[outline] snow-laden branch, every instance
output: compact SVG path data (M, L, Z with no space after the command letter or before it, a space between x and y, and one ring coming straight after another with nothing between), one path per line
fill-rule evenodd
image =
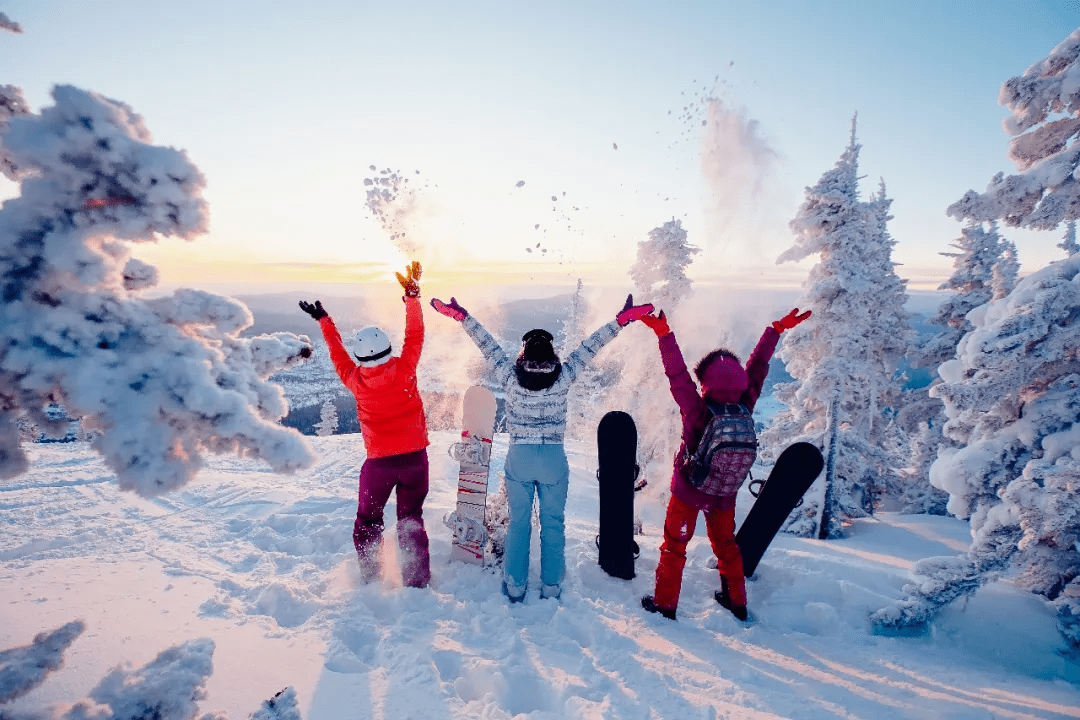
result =
M1004 82L998 101L1013 113L1003 123L1005 131L1012 137L1009 154L1021 174L1005 176L1003 172L996 175L982 194L970 191L946 210L953 218L983 221L1001 220L1010 226L1046 230L1055 228L1062 222L1080 217L1080 148L1077 143L1080 131L1080 31L1076 30L1046 57L1033 65L1022 75Z
M85 624L81 621L73 621L53 631L36 634L31 645L0 651L0 704L9 702L29 692L43 682L48 675L62 667L64 652L85 629Z
M300 435L275 423L288 412L281 389L265 380L275 371L301 363L312 352L308 337L283 333L244 339L240 334L252 324L251 313L237 300L187 289L152 299L144 294L157 283L157 269L131 256L130 244L169 236L191 239L206 231L208 218L203 176L182 151L154 145L140 117L123 104L67 85L53 89L54 105L34 115L12 101L0 119L0 157L21 185L21 194L0 207L0 479L19 475L28 465L13 424L23 415L47 431L59 429L42 411L50 402L59 402L94 435L93 443L124 487L150 496L185 484L201 466L205 452L229 452L265 459L275 471L292 471L310 464L313 457ZM8 90L1 97L22 98Z

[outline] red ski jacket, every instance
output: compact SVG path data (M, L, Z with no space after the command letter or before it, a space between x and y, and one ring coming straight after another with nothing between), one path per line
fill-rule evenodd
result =
M659 346L663 365L670 384L672 394L679 407L682 420L682 444L676 456L671 488L673 495L692 507L707 511L732 509L735 505L735 497L725 497L708 495L693 487L686 478L687 469L683 460L686 447L696 448L709 421L709 411L687 366L673 333L669 333L659 338ZM769 370L769 363L779 339L779 333L771 327L767 327L745 365L749 384L739 401L752 412L759 397Z
M356 398L359 422L368 458L377 458L414 452L426 448L429 444L423 405L417 386L416 371L424 340L424 326L421 306L418 298L406 297L406 324L402 354L376 367L359 367L345 348L338 330L329 315L318 321L330 351L330 357L339 377Z

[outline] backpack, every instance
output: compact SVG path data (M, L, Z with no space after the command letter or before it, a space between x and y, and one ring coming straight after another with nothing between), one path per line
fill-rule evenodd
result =
M688 447L684 457L687 472L685 477L693 487L708 495L732 497L738 492L756 459L757 443L755 428L750 411L742 404L720 404L706 401L711 416L695 451L691 453Z

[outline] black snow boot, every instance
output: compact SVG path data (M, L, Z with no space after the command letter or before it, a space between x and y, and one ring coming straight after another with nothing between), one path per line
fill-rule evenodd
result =
M729 594L726 579L721 576L721 589L714 593L715 600L723 607L729 610L735 617L741 621L746 621L748 617L748 612L746 606L732 606L731 600Z
M656 605L653 595L647 595L642 597L642 607L649 612L658 613L667 618L672 620L676 620L676 610L672 608L664 608Z

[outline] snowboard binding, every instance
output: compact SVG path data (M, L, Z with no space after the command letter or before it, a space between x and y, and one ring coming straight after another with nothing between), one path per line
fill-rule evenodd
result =
M463 442L451 444L448 449L449 456L457 462L475 465L488 465L490 459L491 441L479 437L463 435Z
M455 510L447 513L443 519L443 524L453 531L455 540L459 543L476 543L483 545L487 540L487 532L482 521L463 515Z

